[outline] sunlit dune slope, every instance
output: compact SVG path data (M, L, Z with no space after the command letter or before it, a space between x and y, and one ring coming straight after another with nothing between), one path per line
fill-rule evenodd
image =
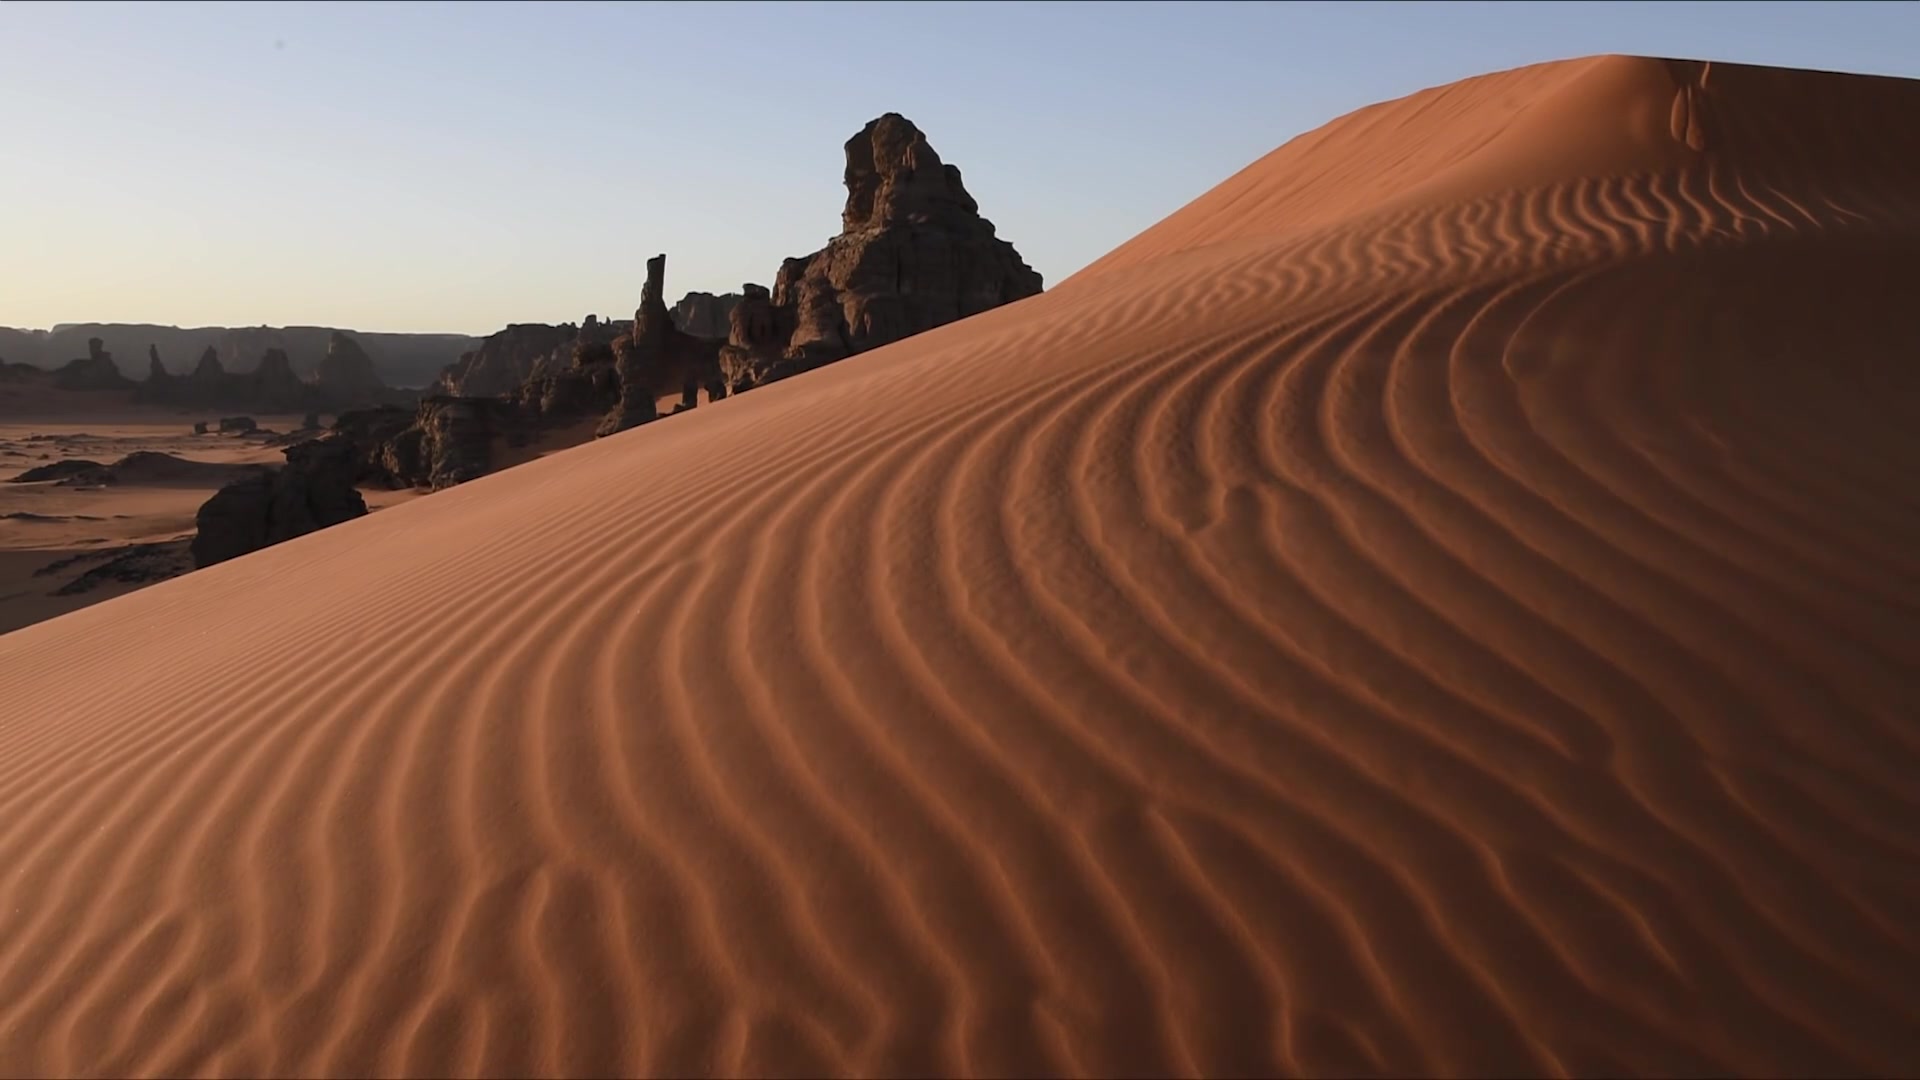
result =
M1294 141L1044 297L0 637L0 1071L9 1074L1607 1074L1911 1075L1920 1068L1920 126L1920 86L1902 81L1605 57L1478 78L1362 111Z

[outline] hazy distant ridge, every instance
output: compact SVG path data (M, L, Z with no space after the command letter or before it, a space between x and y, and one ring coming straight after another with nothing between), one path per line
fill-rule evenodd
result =
M227 371L250 372L269 348L285 349L296 372L305 376L319 364L334 328L306 326L286 327L212 327L184 328L143 324L81 324L58 325L51 330L24 330L0 327L0 359L52 369L71 359L86 356L88 338L100 337L125 376L144 380L148 367L148 345L157 346L164 366L172 373L189 373L207 347L214 347ZM422 386L432 382L440 368L459 359L461 354L477 347L480 339L460 334L386 333L345 330L363 346L384 383L393 386Z

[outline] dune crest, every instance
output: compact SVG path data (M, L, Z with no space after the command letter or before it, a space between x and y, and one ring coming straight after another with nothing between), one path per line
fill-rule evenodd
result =
M1488 75L1360 111L1288 144L1053 291L773 385L0 637L0 1064L19 1074L1903 1075L1920 1055L1920 502L1920 84L1892 80L1606 56Z

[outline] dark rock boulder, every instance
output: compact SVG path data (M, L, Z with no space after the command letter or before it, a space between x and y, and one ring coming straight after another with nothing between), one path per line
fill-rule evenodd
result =
M275 471L264 471L256 475L227 484L201 505L196 514L196 534L190 546L195 568L202 568L268 547L274 495Z
M415 425L418 410L394 406L383 406L370 409L348 411L337 415L330 430L334 436L344 439L354 448L357 472L355 482L380 484L389 487L410 487L416 485L416 478L423 477L418 465L419 432ZM395 458L391 452L391 443L411 432L411 450Z
M377 483L390 487L428 487L436 490L484 475L490 468L495 438L517 431L520 409L510 399L436 396L424 399L415 411L390 408L351 411L337 417L330 436L354 448L357 482Z
M487 398L435 397L422 402L416 426L420 432L418 458L414 474L416 482L423 471L426 486L437 490L485 475L490 469L493 442L502 414L511 412L510 404L499 399ZM404 446L394 448L399 453L405 453Z
M88 342L89 356L70 361L54 373L54 385L61 389L77 391L101 391L130 389L135 385L122 375L109 352L104 350L102 339L92 338Z
M354 486L357 469L354 446L345 439L327 437L291 446L283 451L287 464L235 480L220 489L196 513L197 532L190 546L195 568L205 567L367 514L365 502Z
M222 417L218 422L218 432L225 433L245 434L258 430L257 424L252 417L246 416Z

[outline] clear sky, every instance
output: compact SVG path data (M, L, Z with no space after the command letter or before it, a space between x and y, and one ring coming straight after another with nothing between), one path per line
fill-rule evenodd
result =
M193 325L322 324L362 329L490 332L510 321L555 322L632 310L649 254L669 252L668 294L769 282L782 257L813 252L838 229L843 140L885 110L913 118L946 160L960 166L983 211L1052 285L1289 138L1354 108L1457 78L1543 60L1619 51L1920 77L1920 5L1908 3L993 3L358 4L0 4L0 326L105 321Z

